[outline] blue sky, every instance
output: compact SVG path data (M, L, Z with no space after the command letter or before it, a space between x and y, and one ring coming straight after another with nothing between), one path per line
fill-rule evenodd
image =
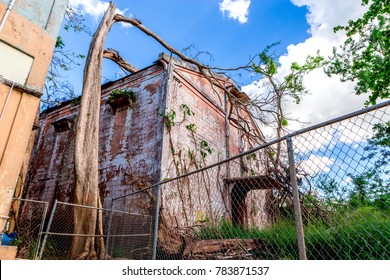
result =
M309 37L308 31L309 27L305 18L307 11L306 7L297 7L288 0L274 0L240 1L249 4L247 15L236 18L234 11L221 10L223 1L215 0L173 0L168 1L154 0L133 1L116 0L116 6L127 16L133 16L141 20L144 25L158 34L170 44L180 50L193 44L201 51L207 51L211 53L212 59L206 55L200 57L203 63L221 67L233 67L246 64L250 58L263 50L265 46L277 41L281 41L278 51L282 54L289 44L295 44L303 41ZM124 27L120 24L115 24L107 38L106 47L117 49L124 58L139 69L148 66L156 60L159 53L165 50L134 27ZM75 5L85 15L86 25L95 30L104 10L103 6L99 7L98 3L104 3L104 1L86 1L70 0L71 4ZM69 49L87 54L89 37L82 34L74 34L62 31L61 35ZM113 63L109 62L104 65L103 72L104 76L110 79L115 79L115 74L118 70ZM247 74L236 81L243 85L250 83L252 78ZM95 5L91 7L85 4L89 2Z
M234 67L246 64L250 58L262 51L267 45L278 41L282 42L275 51L281 56L279 72L281 79L293 61L303 62L308 54L314 55L319 49L324 57L330 54L333 46L339 46L345 38L342 33L334 34L333 27L340 24L346 24L348 19L355 19L363 14L364 10L360 5L360 0L189 0L171 0L167 1L157 0L116 0L118 12L130 17L136 17L147 27L159 35L179 51L193 43L200 51L209 51L212 55L212 60L206 55L199 57L203 63L220 67ZM317 123L363 107L366 98L353 95L353 83L340 83L338 77L328 78L321 69L310 74L305 81L306 86L312 94L304 98L300 105L284 104L291 118L298 118L307 125ZM159 53L165 51L157 43L133 27L116 24L112 29L106 42L106 48L114 48L130 63L140 69L148 66L156 60ZM107 0L69 0L85 17L87 26L94 32L104 11L108 4ZM62 31L61 34L67 47L76 53L87 54L90 39L88 35ZM235 77L237 83L251 96L261 93L257 81L246 72L240 77ZM121 71L113 62L105 61L103 67L103 82L116 79ZM78 94L81 90L83 64L68 74ZM301 128L301 124L291 123L291 129Z

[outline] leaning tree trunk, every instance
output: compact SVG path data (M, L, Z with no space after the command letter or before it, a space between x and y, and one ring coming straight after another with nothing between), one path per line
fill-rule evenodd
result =
M74 197L74 203L100 208L101 204L98 186L98 160L99 126L101 88L101 79L103 52L104 43L107 35L113 23L116 9L115 5L111 2L91 42L84 70L83 87L77 124L75 144L75 173L76 183ZM74 232L75 236L72 243L71 254L71 259L103 259L104 255L104 247L101 211L79 207L74 209ZM98 237L90 236L92 235L99 235Z

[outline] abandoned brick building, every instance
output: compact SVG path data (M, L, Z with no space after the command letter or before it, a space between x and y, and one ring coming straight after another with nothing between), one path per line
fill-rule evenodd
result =
M154 184L166 178L170 178L238 154L260 143L262 134L244 106L234 110L229 121L227 115L231 104L222 89L215 88L192 66L162 53L153 65L115 81L102 85L100 128L99 166L99 188L104 207L108 209L110 198L127 194L143 186ZM39 131L35 140L30 169L25 188L25 198L47 201L51 204L56 200L72 203L74 180L74 166L73 161L76 117L79 107L76 99L42 112L39 122ZM192 209L188 209L185 201L180 201L162 187L162 197L166 218L173 217L183 225L195 223L202 211L213 211L205 214L219 219L227 215L226 211L229 198L229 186L224 186L222 192L213 192L213 205L220 205L212 210L205 210L203 206L192 203ZM110 94L118 88L133 94L131 98L113 100L109 101ZM265 193L260 190L253 190L257 195L257 208L264 209ZM228 174L228 170L222 170L219 176L223 178L241 177L246 174ZM247 130L259 140L249 139L241 128L240 122L245 122ZM188 190L195 197L205 190L199 185ZM261 225L268 218L260 211L254 224ZM216 187L218 178L212 177L208 183L210 188ZM226 77L218 76L225 85L233 85ZM177 205L181 203L188 213L183 213Z

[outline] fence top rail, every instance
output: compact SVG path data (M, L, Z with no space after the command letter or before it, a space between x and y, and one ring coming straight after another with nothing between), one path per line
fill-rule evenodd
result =
M12 200L17 201L22 201L27 202L38 203L47 205L50 203L46 201L41 201L28 199L16 198L14 198L16 197L12 198Z
M99 210L104 211L110 212L111 210L112 209L94 207L92 206L83 205L70 203L58 201L56 202L61 205L66 205L76 207L91 209ZM116 210L112 210L113 214L114 213L126 214L136 216L150 217L150 215L134 213L124 211Z
M378 104L370 107L361 109L339 117L334 118L330 120L323 122L295 131L284 136L276 139L271 140L247 151L226 159L197 170L181 175L177 177L162 181L140 190L138 190L128 194L112 198L112 202L113 201L137 194L145 191L183 178L212 168L225 163L232 161L236 159L250 154L275 144L286 140L286 139L294 137L332 124L356 117L388 106L390 105L390 100Z
M390 100L378 104L370 107L369 107L361 109L345 115L323 122L293 132L285 136L286 137L292 137L312 131L323 127L355 117L386 107L390 105Z

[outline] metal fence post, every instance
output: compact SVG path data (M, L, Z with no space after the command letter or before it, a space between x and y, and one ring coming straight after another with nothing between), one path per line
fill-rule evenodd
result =
M286 140L287 140L287 145L289 162L290 178L291 183L292 187L293 196L294 212L295 221L296 225L297 235L299 251L299 258L302 260L307 260L303 226L300 206L299 195L298 185L297 181L295 163L293 145L291 136L288 136Z
M156 206L154 223L153 238L153 252L152 259L155 260L156 260L157 251L158 233L159 220L160 202L161 197L160 199L161 194L160 193L161 185L158 185L157 187L157 191Z
M110 236L112 222L113 210L114 200L113 198L111 199L110 210L109 219L107 229L107 235L105 249L104 258L106 261L108 252Z
M42 259L43 251L46 244L47 238L52 222L57 206L58 201L56 200L55 200L51 214L49 219L47 228L45 234L42 244L41 251L40 249L39 259Z
M48 202L45 202L45 207L42 215L42 219L39 231L37 243L36 249L34 254L34 258L32 259L38 259L38 254L42 237L43 229L44 229L44 225L46 218L48 207Z

